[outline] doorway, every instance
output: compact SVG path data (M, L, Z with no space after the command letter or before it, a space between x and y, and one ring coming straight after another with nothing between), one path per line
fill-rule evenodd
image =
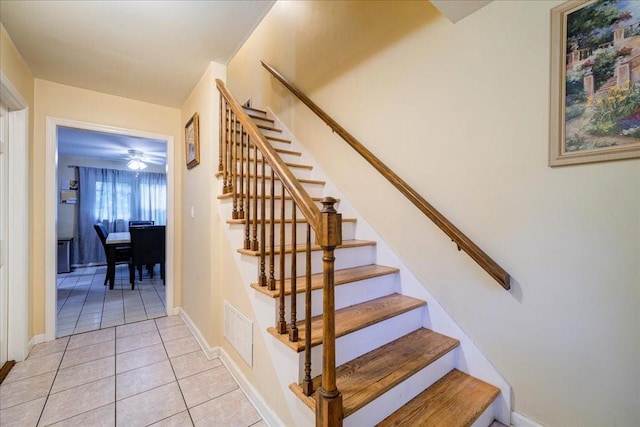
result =
M174 225L173 221L174 203L174 188L173 181L174 167L173 163L174 143L172 136L83 122L48 117L46 134L47 142L47 154L46 171L47 183L45 187L47 212L55 213L46 217L45 238L46 242L45 259L46 294L45 308L46 312L45 327L45 340L49 341L55 339L57 330L57 321L56 317L58 305L57 290L57 251L58 245L57 224L59 219L57 215L60 198L58 187L60 183L57 173L59 165L58 148L58 132L62 129L73 129L113 135L125 135L135 138L144 138L165 141L167 157L166 170L166 203L167 215L166 228L167 232L166 251L166 271L164 291L165 313L171 315L176 314L173 305L173 247Z

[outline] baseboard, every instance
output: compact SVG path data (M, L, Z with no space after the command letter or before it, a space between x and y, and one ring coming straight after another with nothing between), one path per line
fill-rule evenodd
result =
M275 427L279 427L285 425L280 419L266 403L260 394L250 382L246 378L238 367L229 356L224 349L220 347L219 349L220 359L230 373L239 385L242 390L261 416L263 420L268 426Z
M219 357L219 347L212 347L208 344L203 335L194 323L190 318L185 311L180 308L176 308L176 310L184 322L187 327L191 332L205 354L209 360L214 358Z
M542 425L535 422L516 412L512 412L511 415L511 426L514 427L543 427Z

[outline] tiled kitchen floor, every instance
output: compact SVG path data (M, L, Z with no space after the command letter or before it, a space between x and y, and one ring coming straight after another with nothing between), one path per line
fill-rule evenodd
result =
M61 338L35 346L26 360L16 364L0 387L0 423L1 427L18 426L193 426L249 426L262 427L267 425L246 397L226 368L218 358L209 361L179 316L171 316L137 322Z
M159 274L159 265L155 266L154 278L149 278L148 273L144 272L142 281L136 280L135 290L131 290L127 265L118 265L116 269L116 277L114 289L110 290L108 286L104 286L104 280L106 272L106 266L78 268L71 273L59 274L57 278L57 337L66 336L113 326L121 325L159 317L166 315L165 300L165 289Z

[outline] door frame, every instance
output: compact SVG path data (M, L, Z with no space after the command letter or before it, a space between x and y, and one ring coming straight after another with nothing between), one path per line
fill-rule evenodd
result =
M58 165L57 152L57 127L61 126L93 131L127 135L132 136L166 141L167 147L167 203L166 246L165 295L167 315L177 314L174 305L174 268L175 264L174 249L175 224L174 219L175 207L175 188L174 181L175 166L173 161L175 148L173 136L100 124L46 116L46 131L45 212L45 264L45 340L50 341L56 339L56 309L57 303L56 260L57 238L56 234L57 212L57 169Z
M0 100L9 110L8 115L9 137L6 152L9 157L7 175L11 185L7 185L7 200L11 201L7 206L7 236L5 246L7 274L7 282L12 284L7 296L7 351L8 360L23 361L29 353L29 311L28 294L29 282L29 180L29 105L4 73L0 71Z

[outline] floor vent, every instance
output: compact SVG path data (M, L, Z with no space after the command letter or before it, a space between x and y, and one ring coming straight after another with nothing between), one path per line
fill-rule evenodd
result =
M249 366L253 367L253 323L245 316L234 307L226 301L224 301L224 336L238 352Z

